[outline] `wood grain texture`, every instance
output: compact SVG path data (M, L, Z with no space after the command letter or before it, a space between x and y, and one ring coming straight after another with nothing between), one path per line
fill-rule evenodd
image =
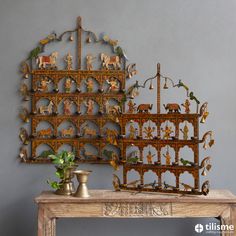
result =
M173 217L177 218L196 217L215 217L220 218L222 224L232 224L236 226L236 197L229 190L212 190L210 194L206 197L202 196L190 195L185 196L177 194L164 194L156 193L134 194L130 192L114 192L110 190L90 190L91 197L87 199L77 198L69 196L64 196L56 195L52 192L44 192L34 200L38 203L39 208L38 221L38 236L55 236L56 232L55 228L56 224L56 218L81 217L92 217L115 218L156 218ZM225 231L221 233L224 236L236 236L236 231L230 233Z

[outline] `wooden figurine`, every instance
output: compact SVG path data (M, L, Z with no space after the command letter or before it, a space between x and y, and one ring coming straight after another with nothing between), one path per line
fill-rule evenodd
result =
M25 123L29 123L30 119L30 115L28 109L23 107L20 112L19 115L20 119Z
M65 99L63 102L64 106L63 107L63 113L66 115L71 115L72 113L71 108L72 110L73 101L72 101L69 99Z
M117 80L118 79L112 78L108 79L110 80L106 80L106 81L109 86L107 92L117 92L119 89L119 84Z
M21 127L20 130L19 137L21 141L24 145L28 145L29 143L29 136L27 130L25 128Z
M61 137L72 137L74 133L74 129L72 125L70 126L66 129L62 129L61 132Z
M88 78L85 82L85 84L87 88L87 92L90 92L88 93L93 92L94 86L94 82L92 78Z
M173 133L172 127L170 125L169 127L167 123L164 129L162 127L161 129L163 133L164 131L164 134L163 139L167 140L171 138L171 134Z
M72 70L73 68L72 69L73 62L73 58L71 54L69 53L64 57L64 61L66 62L66 70Z
M152 111L153 104L140 104L137 108L137 112L140 113L144 113L148 114L151 109Z
M167 105L163 104L164 107L167 112L168 110L168 113L180 113L181 109L181 107L176 103L168 103Z
M49 77L45 77L41 79L38 87L38 91L43 92L48 92L48 83L49 85L51 81L47 78Z
M152 164L152 162L153 164L152 159L155 155L154 153L153 155L149 149L148 154L147 156L146 156L148 164Z
M43 105L39 107L39 114L45 115L48 114L49 115L53 113L53 106L54 106L52 101L50 101L48 105Z
M135 75L137 74L136 65L134 62L133 64L129 64L126 69L127 73L127 78L129 78L129 79Z
M91 136L89 137L96 136L97 135L97 131L94 129L90 128L88 124L85 124L84 128L83 126L83 135L86 136Z
M113 174L113 186L115 190L116 191L120 191L121 190L120 187L121 185L119 177L117 175Z
M129 138L132 139L136 139L137 135L137 130L132 123L131 125L130 123L129 130Z
M29 64L25 61L21 63L21 66L20 70L23 75L24 80L25 79L28 79L31 72L31 70Z
M49 69L55 69L57 68L56 61L58 56L58 52L54 51L56 52L51 53L51 55L47 56L43 55L45 56L38 56L36 60L37 65L38 63L38 68L41 69L46 69L47 65Z
M93 70L93 62L96 57L95 58L92 54L88 54L86 57L86 68L88 71Z
M194 191L194 188L191 186L187 184L181 183L180 184L184 187L184 191Z
M29 101L30 97L30 93L28 87L25 83L22 83L20 87L20 93L23 98L23 101Z
M188 134L189 130L187 124L187 122L185 122L185 124L182 130L181 128L180 131L182 132L183 136L183 140L188 140Z
M111 144L116 146L117 145L118 145L117 139L118 133L118 131L113 129L110 129L106 128L105 132L104 132L106 136L106 141Z
M105 114L109 114L110 109L110 105L108 100L105 100L103 103L103 110Z
M51 128L46 128L48 129L43 129L37 132L37 136L41 138L42 137L43 138L47 137L47 138L52 136L52 134L53 132Z
M187 98L184 103L185 104L181 104L185 109L185 113L188 114L190 113L190 106L191 104L189 100Z
M166 154L163 154L163 156L164 156L166 161L166 165L171 165L171 157L169 153L169 148L167 148Z
M128 105L128 109L127 113L132 114L134 114L136 110L136 103L135 103L130 99L127 105Z
M110 67L111 65L114 70L122 68L121 67L120 60L119 56L109 56L103 53L102 52L100 58L102 62L102 68L108 69L112 68Z
M65 93L70 93L71 92L72 84L74 81L70 78L66 78L65 81L64 85L65 91Z
M149 127L144 127L144 131L143 131L145 135L145 138L148 139L153 139L153 134L151 134L155 131L155 127L147 126Z
M28 158L27 148L26 150L23 146L22 148L21 146L19 154L19 158L24 162L26 162Z
M135 164L140 160L138 156L138 151L133 151L128 155L127 160L127 162L131 164Z
M93 114L94 106L95 102L91 99L88 99L85 103L84 101L85 106L87 109L86 114L91 115Z

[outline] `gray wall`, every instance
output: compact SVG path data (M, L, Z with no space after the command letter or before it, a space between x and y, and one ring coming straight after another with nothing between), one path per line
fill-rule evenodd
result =
M59 32L72 27L78 14L83 17L84 26L97 32L107 31L114 38L119 39L121 44L127 50L130 60L137 63L140 81L149 76L154 75L157 61L162 64L162 73L171 77L184 80L197 93L198 97L209 102L210 115L208 120L201 130L201 133L212 128L215 132L216 146L209 152L213 157L213 168L209 176L212 188L218 188L229 189L236 194L235 175L236 161L233 148L236 137L236 128L235 123L236 107L233 103L236 99L236 72L235 68L236 54L236 2L232 0L225 1L215 0L177 0L173 1L155 0L138 1L92 0L50 0L0 0L0 105L1 109L0 124L0 148L1 152L0 165L0 236L27 236L36 235L37 221L37 209L33 200L42 190L49 189L44 180L53 175L54 167L49 165L32 165L20 164L16 157L19 149L18 132L20 124L17 115L20 104L20 99L17 93L20 77L18 70L19 63L26 57L28 51L34 47L36 42L53 30ZM128 235L132 234L141 235L194 235L193 226L198 222L204 222L204 220L193 219L183 220L95 220L73 219L73 220L58 220L58 235ZM82 166L94 170L90 183L90 188L111 188L112 169L107 166ZM146 94L142 93L143 97L149 95L148 100L155 99L155 93Z

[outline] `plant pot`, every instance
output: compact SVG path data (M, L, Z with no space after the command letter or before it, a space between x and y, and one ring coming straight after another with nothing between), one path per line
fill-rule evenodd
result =
M73 165L75 166L68 167L68 168L64 170L64 181L63 179L60 183L60 188L55 191L56 194L61 195L72 195L75 191L75 189L74 184L72 180L74 177L74 172L78 166L79 165Z

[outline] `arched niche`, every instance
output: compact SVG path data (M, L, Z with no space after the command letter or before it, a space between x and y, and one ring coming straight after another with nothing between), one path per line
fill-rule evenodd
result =
M111 144L106 144L102 149L102 159L107 160L111 160L113 157L118 158L120 157L121 150L116 146Z
M60 81L58 83L58 88L60 93L75 93L77 88L77 84L75 80L69 77L64 78L60 79Z
M65 138L66 137L74 137L77 133L77 129L75 125L72 121L65 121L67 120L64 121L59 125L57 130L58 134L58 136Z
M128 185L128 187L136 187L137 185L138 184L140 184L141 177L138 171L137 171L133 169L129 171L127 173L127 184L128 184L134 181L138 181L136 182L138 183L134 185L136 186L131 185L133 186L129 185L131 186Z
M121 132L121 128L119 124L120 123L113 122L115 121L109 121L107 122L106 122L102 128L103 132L104 131L107 129L113 129L117 131L119 135Z
M100 109L100 107L96 100L89 98L87 98L83 100L80 105L80 111L82 115L94 115L98 114L98 113Z
M48 121L41 121L37 124L36 131L36 136L39 137L45 138L46 137L52 137L53 135L54 128L53 124Z
M65 99L62 99L58 105L58 109L57 107L58 113L60 115L72 115L76 114L77 110L77 104L72 100L68 98L63 98Z
M121 84L119 80L115 77L114 76L107 78L103 83L103 89L105 92L106 93L114 93L119 92L121 88Z
M157 151L155 147L151 145L147 145L149 146L144 147L143 152L143 163L146 164L152 164L157 161Z
M80 125L80 135L85 138L97 137L98 134L99 136L99 129L98 124L92 121L88 121L90 120L86 121Z
M152 139L156 137L157 137L157 128L156 123L152 122L154 121L149 120L143 124L142 129L142 135L143 139Z
M167 146L161 148L161 164L164 165L172 165L173 162L175 162L175 152L174 148L173 148L168 145L165 145Z
M187 191L191 191L191 188L194 188L194 179L193 175L186 171L184 173L180 174L179 179L179 184L180 182L179 186L180 190Z
M40 114L47 115L51 114L56 110L56 106L55 106L54 102L47 98L42 98L38 100L36 104L37 113Z
M136 146L129 145L131 146L127 146L126 149L126 158L127 162L132 163L130 164L135 163L140 159L140 151L138 147Z
M93 77L87 77L89 78L82 79L80 86L80 89L82 93L97 93L100 88L100 85L98 81Z
M183 147L179 149L179 165L185 165L189 166L192 164L186 162L194 162L194 153L192 149L186 145L186 146Z
M76 149L75 148L73 145L65 143L66 144L63 144L60 146L59 147L57 150L58 154L59 153L62 151L72 152Z
M128 121L130 122L126 123L125 128L125 137L131 139L136 139L139 134L139 126L138 122L132 121Z
M48 158L48 155L54 154L55 153L52 147L48 144L44 143L45 144L41 144L37 146L36 151L36 156L40 158Z
M171 137L175 137L175 126L173 122L171 122L168 120L169 121L162 122L161 125L160 129L161 131L161 135L160 133L161 139L165 139L166 140L171 139Z
M98 149L95 145L88 143L86 143L80 147L79 155L81 160L95 160L97 159L99 155Z
M158 177L155 172L151 171L153 170L148 170L150 171L145 172L143 176L144 180L144 184L151 184L158 183ZM151 185L144 188L152 189L153 188Z
M174 174L169 171L164 171L166 172L163 172L161 176L162 180L162 183L164 183L168 185L170 185L174 187L176 187L176 178Z
M179 125L179 137L180 135L179 139L186 140L190 140L192 136L193 138L194 136L194 129L192 124L187 121L183 121L185 122L181 122Z

